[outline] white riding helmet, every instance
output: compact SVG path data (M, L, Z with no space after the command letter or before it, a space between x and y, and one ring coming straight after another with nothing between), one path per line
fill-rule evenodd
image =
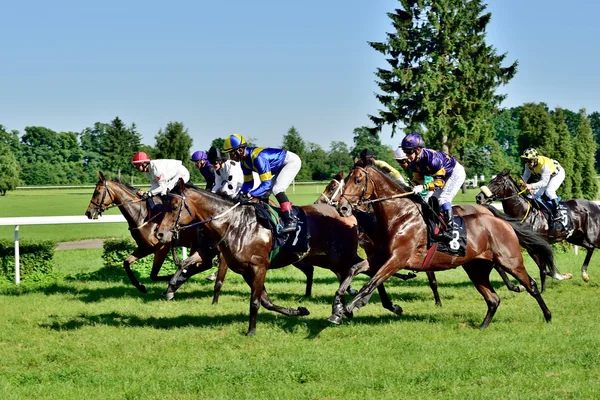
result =
M403 159L407 159L407 157L401 147L399 147L394 151L393 155L394 159L398 160Z

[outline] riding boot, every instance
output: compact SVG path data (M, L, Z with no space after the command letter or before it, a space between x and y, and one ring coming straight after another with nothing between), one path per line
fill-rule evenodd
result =
M561 219L561 217L559 213L559 202L557 198L556 198L552 200L552 217L553 221L556 221Z
M442 210L442 213L446 224L446 228L441 233L442 238L448 242L452 240L453 239L452 232L453 212L452 208L450 208L446 210Z
M285 233L294 232L297 226L296 219L293 217L291 209L292 207L292 203L288 201L281 204L282 215L283 225L281 232Z

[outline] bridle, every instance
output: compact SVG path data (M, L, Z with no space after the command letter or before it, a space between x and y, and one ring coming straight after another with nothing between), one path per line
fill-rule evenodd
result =
M334 201L334 200L343 190L344 182L344 178L339 181L333 178L332 182L337 182L338 186L330 198L326 195L326 191L325 191L321 194L319 198L323 196L326 200L328 205L337 206L339 202L340 201Z
M516 193L505 197L500 197L492 192L487 185L481 186L481 194L482 192L487 200L492 201L500 200L501 201L507 200L519 197L528 190L524 189L519 192L518 187L515 182ZM504 177L505 181L503 183L503 193L506 193L507 190L508 184L505 180L511 180L509 176L508 178ZM491 195L492 196L488 196L485 192L486 188Z
M104 188L101 199L99 203L97 203L92 200L91 199L90 203L95 206L96 211L100 214L109 209L123 205L135 203L142 201L141 199L136 199L122 203L118 204L115 203L115 200L108 186L108 180L102 181ZM110 203L106 204L105 205L105 201L107 194L110 198Z
M340 199L344 197L352 209L363 202L364 199L367 192L370 179L368 171L364 168L359 166L355 166L351 169L363 171L365 175L365 184L362 191L361 195L355 194L350 194L342 192L340 195ZM353 204L348 198L349 196L358 197L358 200Z

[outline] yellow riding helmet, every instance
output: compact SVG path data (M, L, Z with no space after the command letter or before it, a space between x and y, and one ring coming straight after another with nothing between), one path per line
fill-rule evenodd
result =
M229 137L225 139L223 148L223 152L230 152L239 148L243 146L246 146L246 140L239 134L234 134L229 136Z
M532 160L533 159L537 159L538 155L537 150L534 148L527 148L522 154L520 157L520 158Z

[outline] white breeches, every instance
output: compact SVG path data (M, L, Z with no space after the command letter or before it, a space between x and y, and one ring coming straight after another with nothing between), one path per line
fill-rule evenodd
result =
M277 174L273 179L273 184L272 191L274 196L278 194L286 191L289 186L296 176L300 169L302 164L299 156L292 152L288 151L283 166Z
M440 206L446 203L452 203L453 199L456 195L464 183L466 178L466 174L463 166L457 162L453 170L452 174L446 182L443 188L433 193L433 196L436 196L438 198Z
M548 185L537 190L534 194L535 197L541 197L545 193L548 198L551 200L558 198L556 192L565 179L565 172L562 167L558 169L557 174L549 180Z

